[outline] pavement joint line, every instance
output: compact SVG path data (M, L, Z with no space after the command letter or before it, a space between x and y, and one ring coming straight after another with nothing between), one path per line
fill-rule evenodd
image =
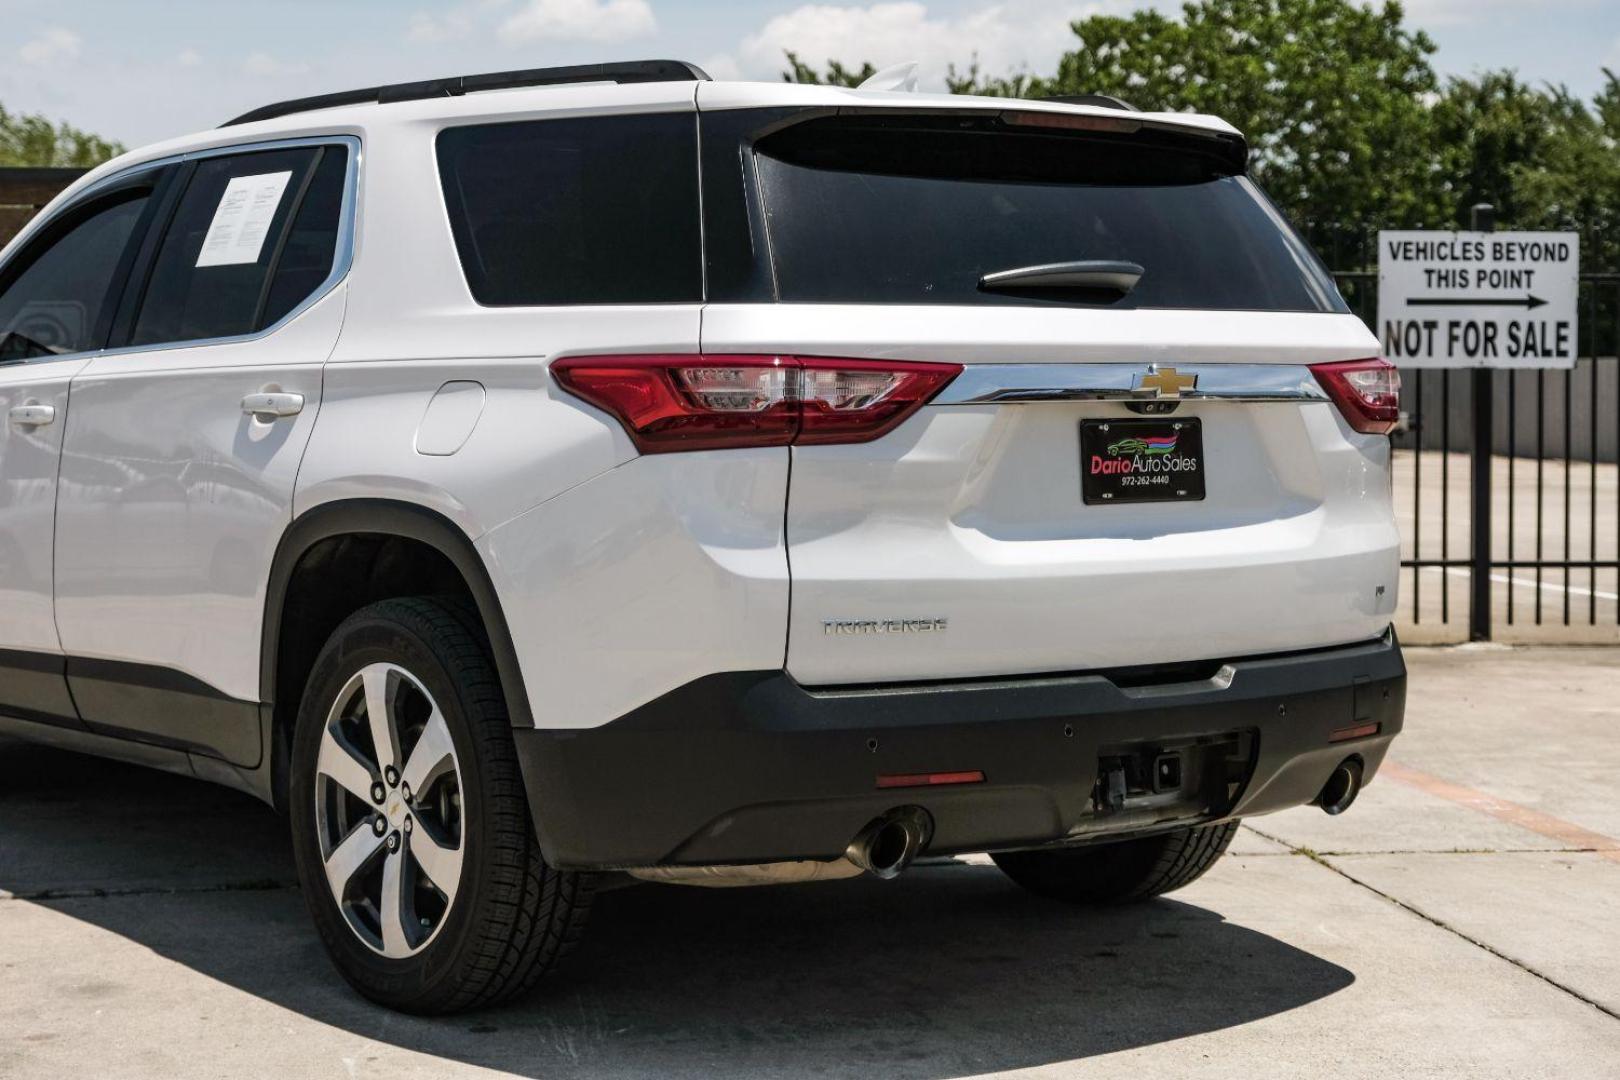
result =
M0 889L0 901L48 902L74 899L188 895L233 892L293 890L298 888L297 883L269 880L260 880L192 886L135 886L123 888L86 887L47 889L19 892Z
M1426 793L1560 842L1568 847L1588 850L1607 860L1620 863L1620 840L1595 832L1532 808L1500 798L1479 790L1439 778L1393 761L1385 761L1378 775L1389 777Z
M1558 582L1544 580L1539 583L1534 580L1495 573L1488 575L1490 582L1534 590L1538 589L1558 593L1568 593L1607 601L1620 600L1620 594L1587 588L1571 584L1567 586ZM1459 567L1425 567L1424 569L1459 577L1471 576L1471 570Z
M1298 847L1285 840L1249 826L1259 835L1289 847L1297 854L1383 899L1392 905L1434 926L1454 935L1462 940L1559 990L1614 1020L1620 1021L1620 1012L1613 1009L1540 971L1521 960L1423 910L1376 887L1329 861L1327 857L1310 849Z

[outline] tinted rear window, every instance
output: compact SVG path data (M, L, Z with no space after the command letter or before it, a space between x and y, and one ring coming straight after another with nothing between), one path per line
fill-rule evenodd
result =
M438 163L458 254L474 298L485 305L546 305L699 301L702 296L702 266L697 179L696 117L692 112L534 121L446 129L437 140Z
M1119 134L1017 127L997 118L836 116L802 122L759 141L755 155L779 297L782 301L983 304L1079 304L1113 307L1343 311L1344 304L1320 263L1248 179L1231 174L1230 154L1188 138L1147 131ZM1087 260L1139 263L1146 271L1129 294L1040 290L1013 293L980 289L981 275L1023 267Z

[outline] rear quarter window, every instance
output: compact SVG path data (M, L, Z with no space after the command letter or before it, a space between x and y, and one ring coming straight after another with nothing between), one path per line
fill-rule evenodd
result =
M437 160L456 248L470 290L478 303L490 306L694 302L702 299L702 260L695 113L674 113L543 120L450 128L437 137Z
M800 121L758 140L753 155L778 300L789 302L1081 305L1101 307L1345 311L1330 276L1260 191L1234 167L1232 155L1197 137L1146 129L1117 133L1017 125L996 115L843 115ZM1146 270L1128 294L1035 289L1019 292L981 289L982 275L1018 268L1090 260L1135 263Z

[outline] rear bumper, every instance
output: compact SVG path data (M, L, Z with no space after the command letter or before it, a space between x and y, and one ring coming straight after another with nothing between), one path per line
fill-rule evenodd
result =
M810 690L779 670L726 673L698 679L600 728L514 731L541 846L554 865L580 869L834 859L871 820L898 806L921 806L934 820L931 854L995 850L1073 842L1266 813L1311 802L1340 761L1359 756L1370 780L1403 722L1406 669L1392 632L1376 642L1300 653L1238 659L1169 672L1126 671L1001 680ZM982 783L878 789L878 775L982 771ZM1142 768L1168 753L1186 773L1179 788L1154 792L1138 783ZM1110 807L1098 789L1114 770L1132 778L1130 794ZM1373 733L1346 738L1348 730L1374 727Z

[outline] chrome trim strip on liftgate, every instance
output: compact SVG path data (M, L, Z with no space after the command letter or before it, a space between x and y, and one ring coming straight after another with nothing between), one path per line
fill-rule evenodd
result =
M1275 402L1327 402L1331 400L1307 366L1297 365L1219 364L1181 366L1109 363L1105 364L1044 364L976 365L968 367L930 404L949 405L1105 400ZM1196 380L1173 394L1142 383L1157 374L1171 374Z

